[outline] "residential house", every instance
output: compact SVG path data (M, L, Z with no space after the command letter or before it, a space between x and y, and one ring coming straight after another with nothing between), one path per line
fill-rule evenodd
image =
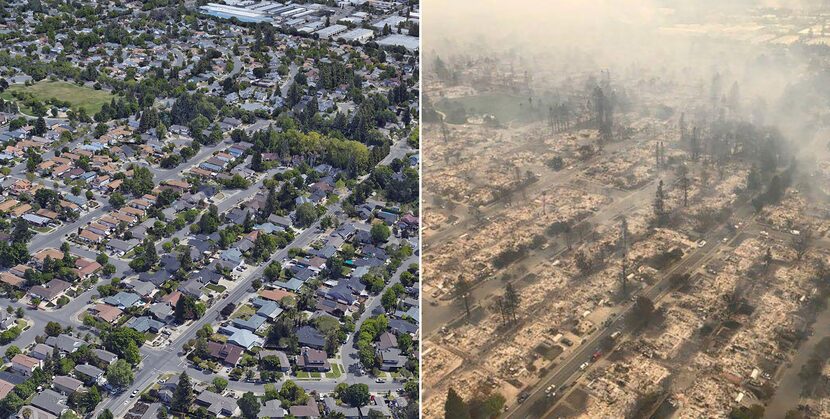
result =
M227 365L235 368L245 351L245 349L239 346L232 344L224 344L211 341L212 342L208 342L208 351L212 357L217 359Z
M54 303L67 290L72 286L68 282L55 278L50 281L45 285L36 285L29 290L29 294L39 298L43 301L51 302Z
M74 370L76 374L83 378L85 382L90 384L98 382L104 375L104 371L100 369L93 365L87 364L82 364L76 366Z
M58 392L64 395L68 396L80 390L83 386L83 382L75 378L67 376L57 376L53 378L52 383L53 388Z
M24 354L17 354L12 358L11 363L11 369L22 374L26 376L30 376L36 368L42 367L42 361Z
M304 371L326 372L330 371L331 367L328 361L326 352L321 350L314 349L306 347L303 347L296 359L297 367Z

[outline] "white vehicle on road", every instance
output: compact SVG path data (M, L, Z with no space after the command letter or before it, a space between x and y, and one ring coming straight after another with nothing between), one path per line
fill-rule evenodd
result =
M585 370L589 365L589 362L584 362L584 363L580 365L579 369L581 370Z

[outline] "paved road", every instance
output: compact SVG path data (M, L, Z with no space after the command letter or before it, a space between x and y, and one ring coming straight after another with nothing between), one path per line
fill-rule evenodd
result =
M345 382L350 384L366 382L367 376L358 377L354 374L361 368L357 349L355 347L355 338L358 333L352 333L341 348L341 358L343 363L344 369L347 373ZM373 316L372 312L376 309L381 306L381 294L370 298L365 305L365 309L361 316L355 323L355 330L358 331L365 320ZM400 282L400 275L409 268L409 264L418 263L419 259L417 255L413 255L402 263L391 279L387 287L389 287Z

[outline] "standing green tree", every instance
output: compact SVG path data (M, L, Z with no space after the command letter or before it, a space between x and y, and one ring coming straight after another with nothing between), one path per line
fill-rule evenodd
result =
M352 407L361 408L369 403L370 397L368 386L365 384L352 384L343 391L343 401L347 403Z
M248 211L247 213L246 211L246 216L243 222L243 232L247 233L251 233L253 231L254 225L254 221L253 217L252 212Z
M373 225L370 231L371 236L373 241L378 244L383 243L387 241L391 233L389 227L385 223L381 222Z
M38 117L36 121L32 130L33 135L41 136L43 135L47 132L47 128L46 123L43 117Z
M251 391L244 393L242 397L237 401L237 403L242 413L242 416L247 419L256 419L261 408L261 404L259 400Z
M193 263L192 258L190 254L190 249L189 247L183 251L180 256L179 260L181 269L185 271L185 272L189 272L193 267Z
M120 388L124 388L132 384L134 377L131 365L123 359L119 359L108 367L106 373L107 381Z
M251 169L257 172L262 172L265 168L263 164L262 155L262 151L256 150L253 152L251 164Z
M194 401L195 397L192 384L189 377L186 372L182 372L179 377L179 381L173 394L171 404L171 408L176 412L186 414L190 411L190 408Z
M118 191L114 191L109 198L109 203L114 209L119 209L124 206L126 202L126 198Z
M147 267L150 268L156 264L159 260L156 249L154 244L150 238L146 238L143 243L144 253L144 260Z
M174 316L177 322L180 323L201 317L204 313L204 307L198 304L194 298L183 294L180 297L175 307Z
M25 243L31 238L32 234L29 229L29 225L27 221L21 217L18 217L15 222L13 231L11 237L14 243Z

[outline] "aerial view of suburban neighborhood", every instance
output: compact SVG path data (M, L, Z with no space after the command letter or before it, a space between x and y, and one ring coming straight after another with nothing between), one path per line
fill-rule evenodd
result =
M148 0L0 0L0 353L0 416L32 419L87 418L417 418L419 410L419 6L417 1L341 0L286 2L251 0L202 1Z

